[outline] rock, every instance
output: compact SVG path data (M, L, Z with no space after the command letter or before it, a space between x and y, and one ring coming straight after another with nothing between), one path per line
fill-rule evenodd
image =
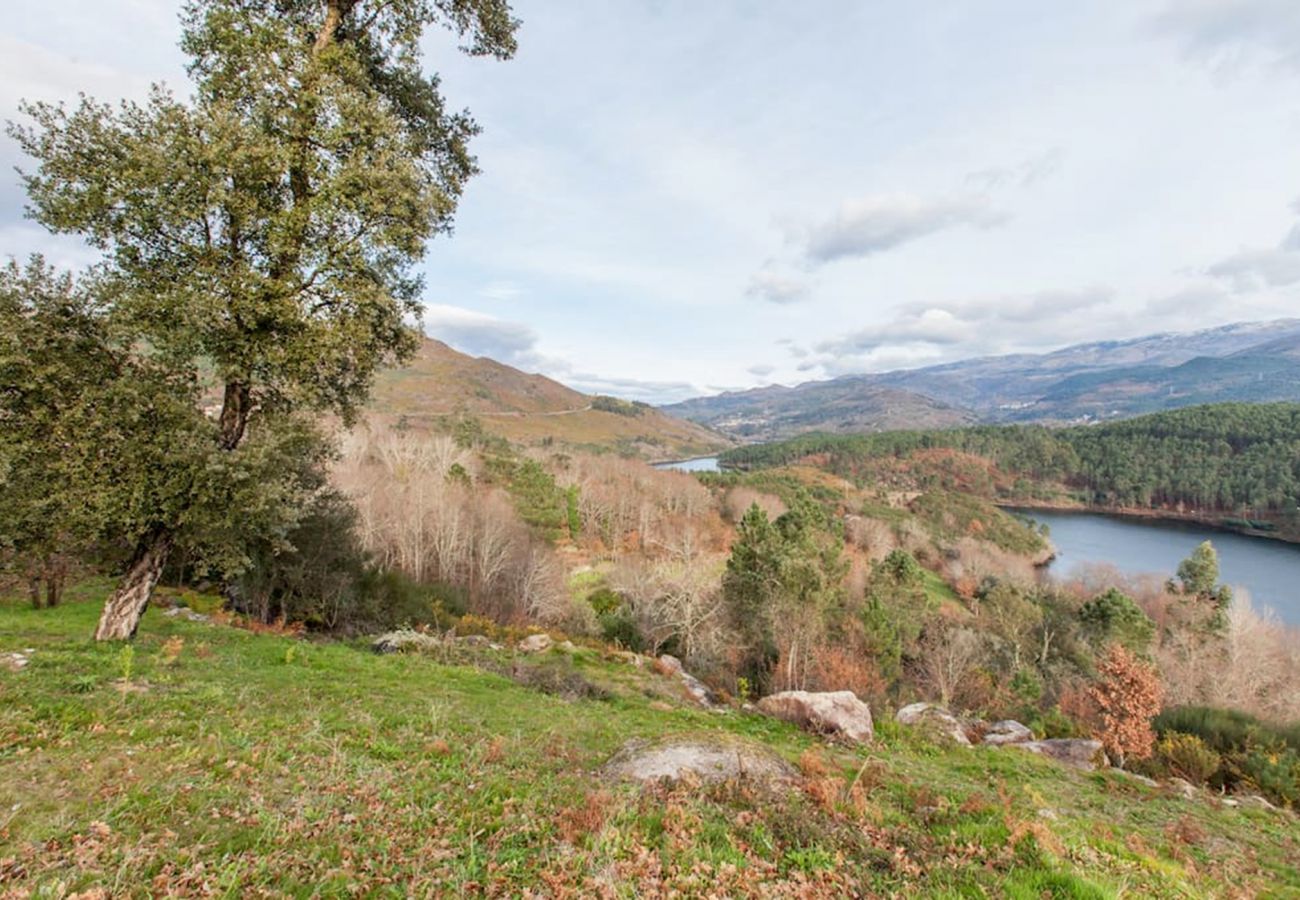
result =
M762 745L737 739L722 740L690 738L668 740L653 744L642 741L630 741L604 766L603 773L614 777L646 782L692 778L707 782L744 778L774 783L787 781L795 777L796 772L789 763Z
M182 617L189 621L200 622L211 622L211 617L207 615L199 613L187 607L179 606L174 606L164 611L164 615L170 617Z
M656 659L655 666L656 670L667 677L676 677L681 681L688 696L697 703L707 708L711 708L715 705L716 697L709 688L685 670L680 660L668 654L663 654Z
M1247 795L1239 798L1241 807L1276 811L1277 807L1265 798L1258 795Z
M1192 799L1198 796L1199 792L1197 787L1184 779L1177 777L1172 777L1167 783L1168 788L1186 799Z
M1032 730L1026 726L1014 720L1004 720L993 723L987 727L981 740L982 744L997 746L1032 741L1034 737Z
M1108 766L1100 741L1085 739L1049 739L1045 740L1010 744L1006 746L1025 750L1045 756L1064 764L1077 768L1091 770Z
M551 648L554 644L553 640L548 634L540 633L526 637L518 643L518 650L527 653L536 653L545 651Z
M657 660L657 667L663 675L681 675L684 671L683 665L679 659L669 654L661 654Z
M679 677L687 694L697 703L707 708L715 707L716 698L712 691L704 684L683 670Z
M492 643L488 637L484 635L475 634L471 635L460 636L456 638L457 643L468 646L486 648L492 647Z
M380 654L387 654L409 652L429 652L441 646L438 638L432 635L408 629L402 629L383 634L374 639L371 646L374 652Z
M817 733L841 736L856 742L867 742L873 740L874 732L870 708L850 691L825 692L787 691L763 697L757 703L758 709L766 714L792 722L803 728Z
M1115 774L1129 780L1137 782L1149 788L1158 788L1160 785L1156 780L1140 774L1120 769L1116 769Z
M967 746L971 743L963 723L947 710L930 703L921 702L905 706L897 712L895 718L901 724L919 728L937 736L951 740L960 745Z
M1224 806L1230 808L1236 808L1241 805L1240 801L1234 798L1226 797L1220 799L1220 803Z
M16 651L0 654L0 668L6 669L11 672L18 672L26 668L30 661L30 653L35 651L30 651L20 652Z

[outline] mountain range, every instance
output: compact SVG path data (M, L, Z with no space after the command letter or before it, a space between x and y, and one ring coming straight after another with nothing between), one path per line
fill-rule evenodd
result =
M1240 323L1191 332L1157 334L1133 339L1079 344L1048 353L984 357L916 369L847 376L789 386L775 385L693 399L661 407L665 411L745 441L775 440L810 431L846 433L909 428L951 427L980 422L1074 423L1119 418L1170 408L1219 401L1261 402L1300 399L1300 319L1280 319L1266 322Z

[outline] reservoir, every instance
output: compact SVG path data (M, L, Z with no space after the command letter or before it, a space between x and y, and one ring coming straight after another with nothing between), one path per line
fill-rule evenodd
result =
M1048 568L1053 575L1067 576L1078 566L1089 564L1110 564L1129 576L1152 573L1171 578L1179 565L1201 541L1210 540L1219 555L1221 582L1247 590L1256 609L1271 607L1282 621L1300 628L1300 545L1265 538L1246 536L1189 523L1116 517L1099 514L1034 510L1009 510L1047 525L1058 555Z
M676 461L659 463L655 464L655 468L689 472L719 472L718 460L716 456L712 456Z

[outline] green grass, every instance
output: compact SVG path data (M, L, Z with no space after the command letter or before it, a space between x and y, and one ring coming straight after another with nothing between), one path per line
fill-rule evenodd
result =
M1113 775L1075 773L1024 753L940 748L891 725L868 751L835 748L769 719L734 711L713 714L677 703L672 681L585 650L571 658L555 652L544 663L600 687L607 699L565 700L487 670L513 671L508 652L474 667L415 656L376 656L362 643L315 643L147 614L127 667L122 649L89 641L105 584L80 585L61 609L37 612L16 601L0 601L0 652L33 648L32 663L18 674L0 670L0 895L60 896L98 886L115 895L183 894L324 896L487 895L653 896L675 890L682 896L799 892L804 896L886 895L1044 897L1300 895L1300 830L1292 816L1177 799ZM749 784L648 789L609 783L597 770L629 738L718 732L760 740L793 761L802 758L808 777L799 790L778 795Z

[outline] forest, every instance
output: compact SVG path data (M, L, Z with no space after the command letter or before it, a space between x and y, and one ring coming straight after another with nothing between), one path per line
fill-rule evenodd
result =
M733 449L720 456L723 466L753 469L811 460L840 475L858 480L899 474L902 461L913 460L911 474L926 480L938 478L934 451L952 451L990 463L996 469L983 479L964 478L963 488L989 491L999 499L1028 500L1067 495L1089 505L1205 512L1248 520L1261 519L1265 528L1294 520L1300 489L1300 405L1282 403L1257 405L1232 403L1191 407L1110 423L1054 429L1043 426L983 426L946 430L893 432L865 435L809 435L778 443Z

